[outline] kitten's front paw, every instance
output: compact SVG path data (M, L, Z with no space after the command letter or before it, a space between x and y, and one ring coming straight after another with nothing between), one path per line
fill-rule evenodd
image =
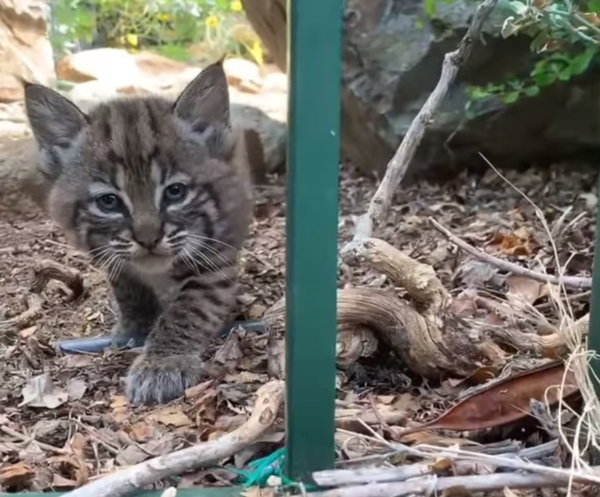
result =
M143 404L150 405L167 403L179 397L183 396L186 389L197 384L211 375L210 369L197 355L185 355L153 356L143 353L133 362L127 377L126 394L130 402L134 404Z

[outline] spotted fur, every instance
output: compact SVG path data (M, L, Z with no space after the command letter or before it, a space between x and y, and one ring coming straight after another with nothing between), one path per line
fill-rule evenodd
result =
M222 63L218 62L208 67L186 88L175 102L156 97L117 99L97 106L86 114L58 93L41 85L27 84L25 88L27 114L40 151L40 167L50 187L48 207L51 215L75 244L89 253L94 263L106 271L118 305L120 317L116 332L148 336L144 351L133 363L128 374L126 392L132 403L152 404L169 402L205 377L208 367L201 358L207 344L229 317L235 300L236 273L235 260L247 234L251 208L248 174L241 141L236 138L229 119L229 94Z

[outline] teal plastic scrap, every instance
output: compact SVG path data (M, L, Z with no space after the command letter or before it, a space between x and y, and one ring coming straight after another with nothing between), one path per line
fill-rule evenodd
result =
M268 481L271 476L278 477L281 481L281 486L291 488L299 487L299 484L285 475L285 470L286 448L282 447L266 457L253 461L249 463L250 470L240 470L235 468L227 467L223 468L238 475L240 482L246 488L256 486L263 488L269 486ZM319 489L316 485L304 484L304 490L309 491L314 491Z

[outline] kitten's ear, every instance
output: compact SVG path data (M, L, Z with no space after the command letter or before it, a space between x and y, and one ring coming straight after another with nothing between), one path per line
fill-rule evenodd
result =
M211 126L222 129L230 127L229 91L226 77L223 67L222 59L205 68L182 92L175 103L174 110L176 116L190 124L194 130L202 133Z
M86 115L74 104L54 90L41 85L23 82L24 86L26 112L34 136L39 145L44 149L49 149L57 147L68 148L85 126L87 121Z

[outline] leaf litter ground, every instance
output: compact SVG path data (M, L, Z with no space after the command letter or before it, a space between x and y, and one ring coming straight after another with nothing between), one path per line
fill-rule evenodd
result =
M222 382L210 380L188 390L185 397L160 408L131 407L124 398L122 380L137 351L113 351L100 355L63 355L56 352L56 340L108 333L116 318L103 276L91 267L84 256L71 248L56 227L41 215L28 219L0 220L0 434L0 487L8 491L69 490L93 478L197 442L213 439L246 421L256 389L268 380L266 338L239 329L215 345L214 359L228 371ZM530 204L491 170L482 175L465 174L446 185L421 184L401 189L379 236L418 261L432 265L464 315L495 321L493 306L486 306L481 292L505 301L524 299L552 321L554 313L542 286L525 277L507 276L461 252L428 223L431 216L468 243L502 258L538 270L541 264L549 274L558 270L550 246ZM415 376L381 347L378 356L340 372L337 411L339 460L359 458L378 451L373 445L348 433L365 431L365 424L394 440L404 429L435 419L462 397L469 384L450 377L436 384ZM545 213L559 249L560 266L568 262L568 275L591 276L597 195L597 172L591 169L556 166L547 169L507 173L507 177ZM285 203L283 178L274 177L258 188L254 223L240 263L242 268L239 319L258 319L284 294L285 281ZM352 237L353 216L362 214L375 189L375 182L346 170L341 183L340 247ZM85 293L76 300L64 282L51 280L33 302L30 291L36 267L44 259L75 269L83 278ZM238 468L281 447L284 435L282 426L226 463ZM339 286L388 287L391 283L383 276L368 270L340 265ZM186 475L175 483L179 486L229 486L236 474L222 469L211 469ZM507 438L519 438L525 446L541 442L536 426L524 430L522 422L517 431L504 427L486 432L479 442L503 444ZM467 443L462 432L417 432L401 440L444 444ZM589 311L589 291L571 291L570 300L577 318Z

